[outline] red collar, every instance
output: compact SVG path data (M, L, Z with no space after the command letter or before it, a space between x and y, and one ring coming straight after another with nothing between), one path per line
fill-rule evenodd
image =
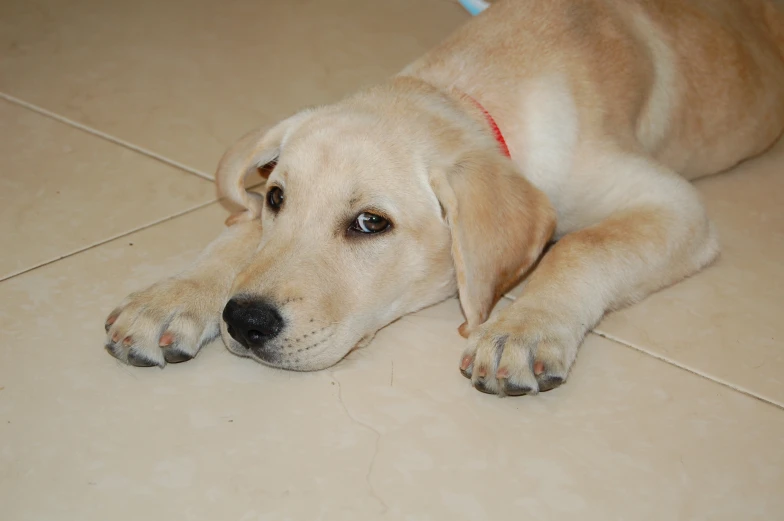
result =
M482 111L501 150L504 155L511 158L511 155L509 149L501 131L495 120L479 101L467 94L464 95L470 100Z

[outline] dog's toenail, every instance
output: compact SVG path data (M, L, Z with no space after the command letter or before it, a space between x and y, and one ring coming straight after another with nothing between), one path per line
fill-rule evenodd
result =
M122 353L122 349L118 347L115 343L106 343L105 348L110 354L116 358L121 358Z
M151 367L159 364L143 356L132 350L128 354L127 359L130 364L139 367Z
M509 374L509 370L508 369L504 367L505 368L501 368L497 371L496 376L498 378L508 378Z
M461 371L463 371L467 370L470 365L471 365L473 361L473 357L471 355L467 355L462 358L462 360L460 366Z
M120 338L120 336L119 332L115 332L112 336L112 341L114 342L118 342Z
M504 379L500 382L502 388L505 395L510 396L519 396L526 395L532 393L533 389L527 386L521 386L511 383L508 380Z
M545 369L544 362L540 361L535 361L533 366L534 374L538 376L539 375L543 373L544 373Z
M133 342L132 336L129 335L123 339L123 344L126 346L128 346L132 344Z
M170 363L179 363L191 360L193 357L193 355L180 351L176 349L166 349L163 351L165 360Z
M166 332L160 337L159 342L159 347L167 347L173 344L174 342L174 336L171 332Z
M544 378L538 379L539 387L540 392L545 392L553 389L560 386L564 382L563 378L556 376L552 376Z
M487 373L487 368L483 366L480 366L477 370L477 376L480 378L485 378Z
M496 394L496 392L492 390L488 387L486 386L486 382L483 380L478 380L474 382L474 388L479 391L488 394Z

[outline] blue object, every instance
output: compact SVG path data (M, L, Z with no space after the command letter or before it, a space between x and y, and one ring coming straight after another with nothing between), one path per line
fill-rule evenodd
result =
M477 15L490 6L486 1L482 0L458 0L463 7L472 15Z

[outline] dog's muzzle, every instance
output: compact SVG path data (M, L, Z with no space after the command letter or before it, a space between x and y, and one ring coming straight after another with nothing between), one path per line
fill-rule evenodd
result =
M285 322L275 306L264 300L256 300L238 297L230 300L226 305L222 314L222 319L226 322L229 335L240 344L250 350L261 359L271 361L276 357L276 353L269 346L270 341L279 335L285 327Z

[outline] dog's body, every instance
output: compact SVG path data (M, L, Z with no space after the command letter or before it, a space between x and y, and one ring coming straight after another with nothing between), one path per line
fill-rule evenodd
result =
M249 134L224 156L217 174L219 194L241 208L226 231L189 270L130 297L111 314L107 324L109 352L137 366L187 360L220 331L231 351L275 366L309 371L332 365L394 319L458 293L467 320L461 331L470 337L460 368L480 391L514 396L555 388L565 380L584 336L608 310L634 302L701 269L717 256L717 239L689 179L722 171L769 148L784 131L784 20L767 0L505 0L493 6L392 80L334 105L299 113L269 130ZM550 239L558 239L529 276L524 294L495 318L485 321L499 296L534 266ZM264 198L244 191L246 174L274 162ZM503 155L483 108L503 132L512 159Z

